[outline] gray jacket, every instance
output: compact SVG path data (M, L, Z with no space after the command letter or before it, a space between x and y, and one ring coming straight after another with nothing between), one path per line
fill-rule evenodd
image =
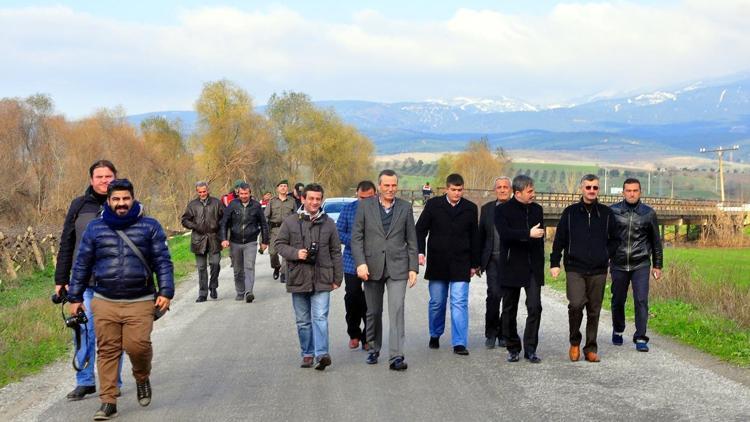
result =
M325 214L311 222L309 216L302 214L294 214L285 218L280 228L279 233L274 242L274 247L287 262L288 277L286 283L287 291L291 293L299 293L331 291L333 284L340 285L343 279L343 270L341 245L335 223ZM313 241L318 242L318 250L316 262L312 264L299 260L298 255L298 250L309 248Z
M383 228L378 195L360 201L355 218L351 239L352 254L356 266L367 264L370 280L380 280L383 276L385 266L391 279L404 280L408 278L408 271L418 272L418 246L412 207L407 201L396 198L393 207L393 215L388 234Z

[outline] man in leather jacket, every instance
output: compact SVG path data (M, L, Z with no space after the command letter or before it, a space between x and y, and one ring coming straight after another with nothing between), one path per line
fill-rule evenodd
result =
M218 279L220 270L221 248L219 237L219 229L224 210L223 206L219 199L210 196L207 182L200 181L196 183L196 191L197 197L189 202L181 218L181 222L184 227L191 230L191 252L195 255L197 268L199 276L199 293L196 302L205 302L209 293L212 299L217 299ZM210 265L210 283L208 270Z
M641 187L638 179L630 178L623 183L623 201L615 204L611 207L621 242L611 261L612 292L611 307L613 322L612 342L616 345L622 345L625 326L625 318L624 309L627 298L628 285L632 282L636 330L633 338L637 351L648 352L648 339L646 335L648 316L648 294L650 272L656 281L661 277L663 261L663 250L655 211L640 201Z
M258 249L257 244L258 236L261 235L261 250L265 250L269 243L269 228L264 214L259 202L252 199L250 186L246 183L241 183L238 187L238 197L228 204L221 221L219 234L223 248L230 248L233 263L235 287L237 295L234 299L239 301L244 300L250 304L254 299L253 289L255 278L255 262Z

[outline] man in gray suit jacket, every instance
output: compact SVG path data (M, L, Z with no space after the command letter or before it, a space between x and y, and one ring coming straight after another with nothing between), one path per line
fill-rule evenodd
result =
M396 197L398 186L398 175L392 170L385 169L378 176L379 195L361 201L357 210L351 237L352 255L355 261L358 277L364 280L363 284L367 307L366 338L370 348L367 360L368 365L377 363L382 343L382 322L383 296L386 285L388 289L389 324L389 352L390 370L407 370L403 352L405 335L404 312L404 305L406 286L412 287L416 284L418 268L418 254L417 239L412 207L409 202Z

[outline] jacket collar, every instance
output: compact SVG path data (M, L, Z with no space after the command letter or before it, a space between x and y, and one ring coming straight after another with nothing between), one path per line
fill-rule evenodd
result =
M600 215L599 210L600 202L599 204L598 199L591 204L592 208L592 211L598 216ZM584 202L582 196L579 202L579 208L581 212L586 212L585 202Z
M143 215L143 208L138 201L134 201L132 207L126 215L121 217L116 214L108 205L104 205L104 210L102 216L104 222L113 230L122 230L136 223Z

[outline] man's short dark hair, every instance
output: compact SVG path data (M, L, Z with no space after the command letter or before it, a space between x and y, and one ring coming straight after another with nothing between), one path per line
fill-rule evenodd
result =
M90 166L89 171L90 178L93 178L93 173L95 169L100 168L107 168L112 171L116 178L117 172L117 171L114 165L111 161L107 160L99 160L95 162Z
M307 193L310 192L320 192L322 197L324 195L324 191L323 187L319 184L315 183L311 183L307 185L306 185L303 190L302 196L306 198Z
M464 186L464 181L463 177L459 174L455 173L448 175L446 179L446 186Z
M385 169L381 171L378 176L378 184L382 183L381 182L382 176L395 176L397 179L398 182L398 176L396 172L394 170L390 169Z
M528 188L534 186L534 182L532 178L526 175L522 174L514 177L512 182L512 186L513 192L522 192Z
M251 191L250 185L244 181L236 186L236 189L241 190L247 190Z
M597 175L593 174L587 174L583 176L580 182L582 184L586 181L591 182L600 180L599 179L599 177Z
M128 179L124 178L122 179L116 179L110 182L108 186L107 193L107 198L111 197L112 193L116 191L122 191L126 190L130 192L131 196L134 197L134 188L131 182Z
M639 180L636 178L628 178L624 181L623 186L623 190L626 184L637 184L639 185L639 189L641 188L641 184Z
M364 181L360 181L358 185L356 190L360 192L365 192L371 190L376 191L376 187L372 181L366 180L362 180Z

